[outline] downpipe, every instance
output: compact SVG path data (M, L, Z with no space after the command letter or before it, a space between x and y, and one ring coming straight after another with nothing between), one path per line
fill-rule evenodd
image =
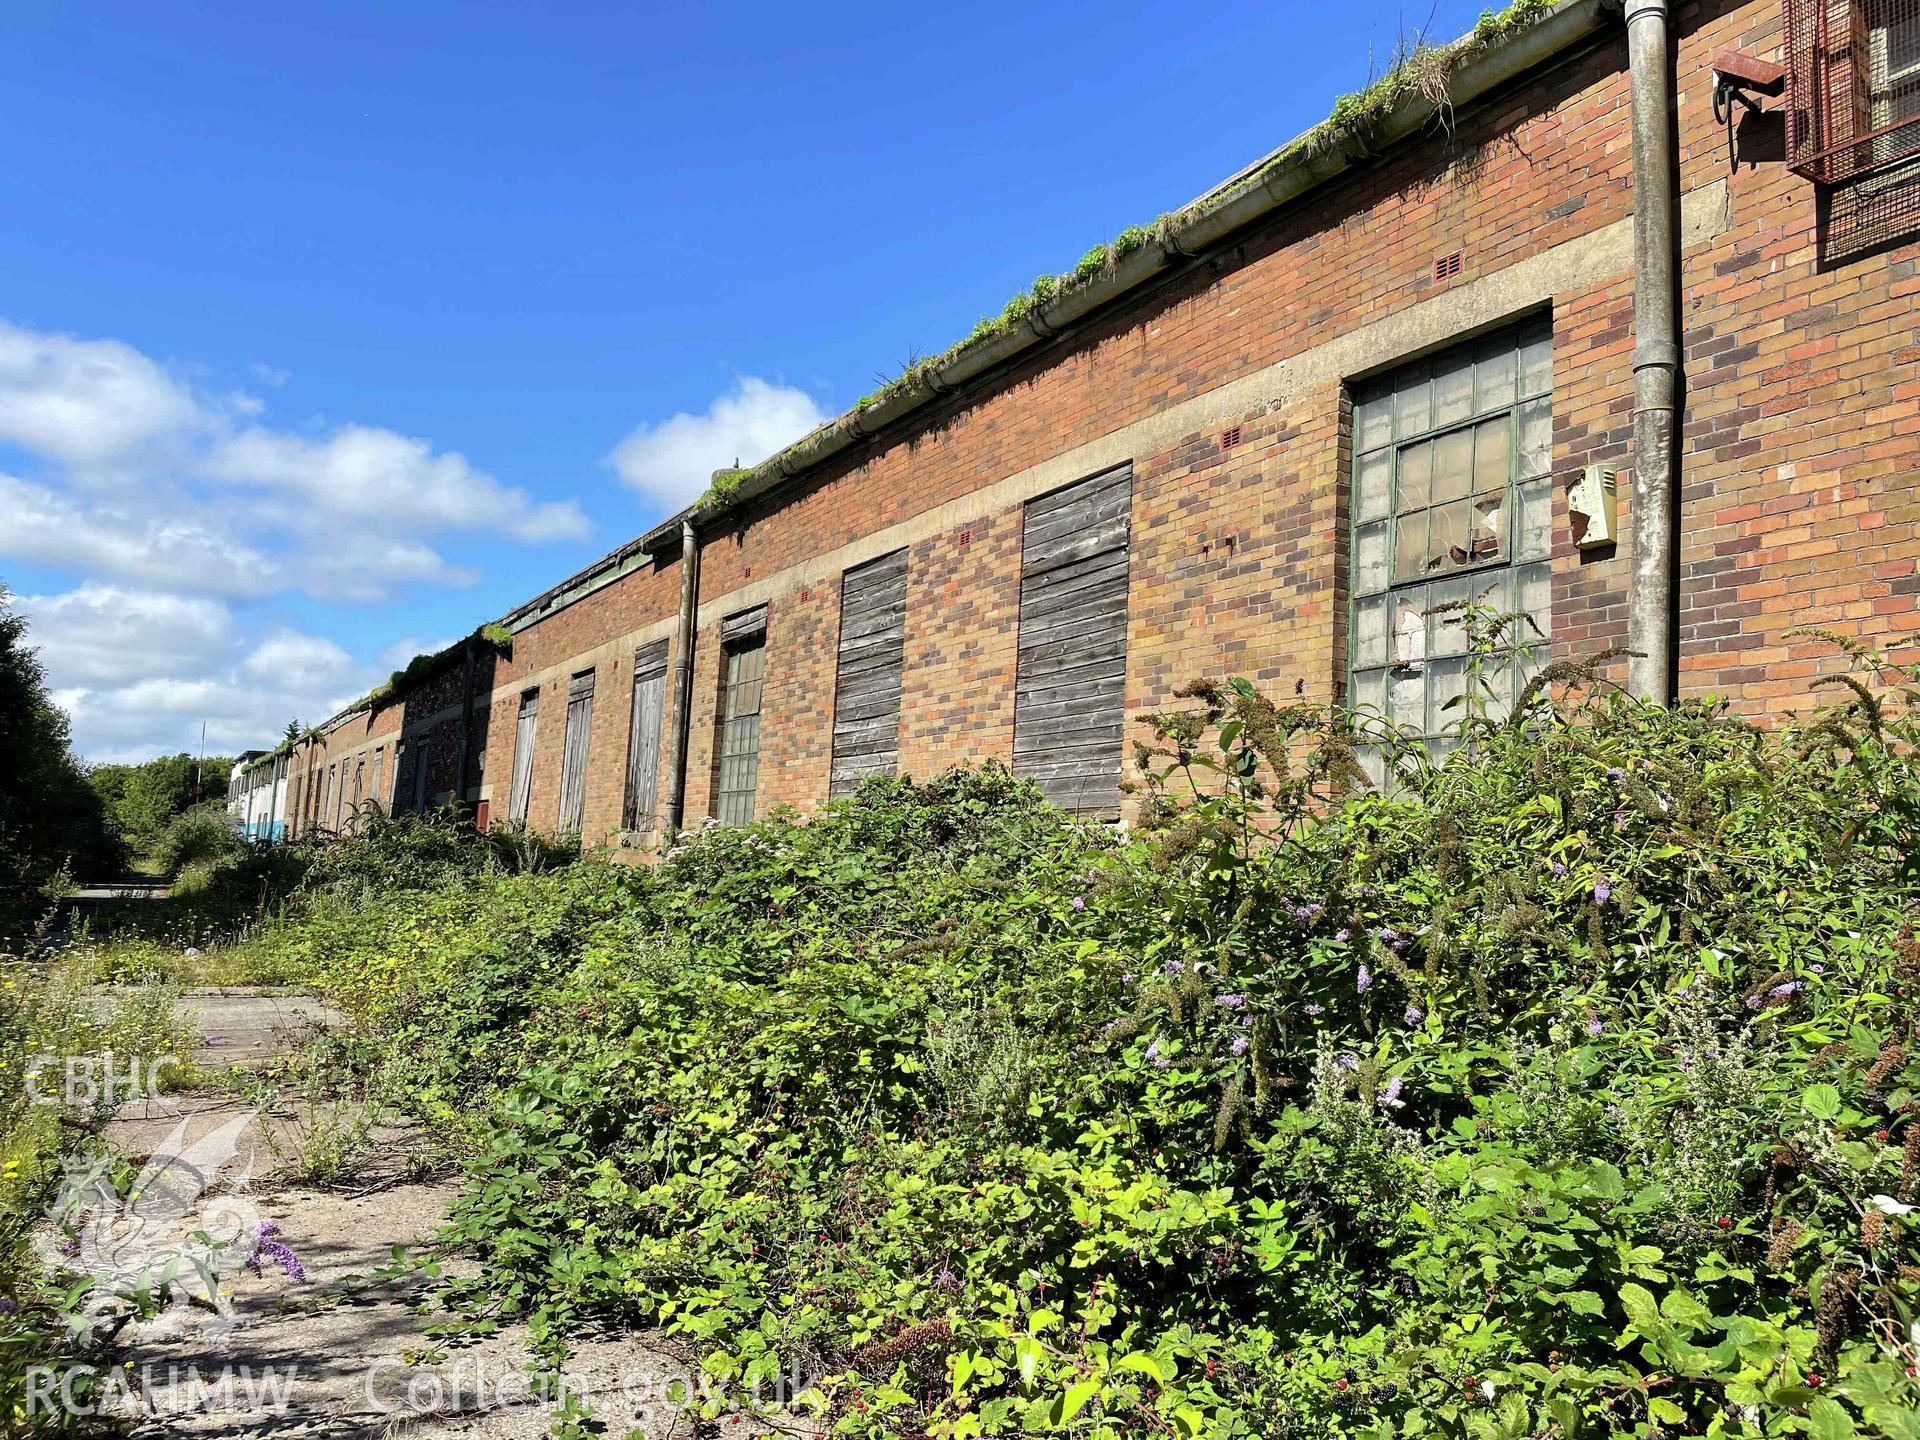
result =
M674 714L667 813L668 838L683 829L694 670L694 648L697 631L700 553L698 538L691 518L683 518L681 528L681 586L674 655Z
M1635 316L1631 567L1628 600L1629 689L1636 697L1669 706L1675 695L1678 610L1676 551L1677 526L1676 445L1680 352L1678 340L1676 158L1673 128L1673 84L1667 0L1625 0L1632 107L1635 273Z

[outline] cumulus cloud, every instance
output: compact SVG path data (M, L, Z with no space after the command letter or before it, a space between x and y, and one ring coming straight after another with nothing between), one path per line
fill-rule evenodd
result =
M17 597L14 608L28 619L30 643L40 649L51 687L64 690L127 683L202 668L228 653L238 641L238 629L225 606L212 600L88 583L63 595Z
M224 439L208 455L206 473L224 482L285 492L301 499L309 511L416 526L431 532L452 529L495 531L528 542L582 539L590 528L576 501L535 504L524 491L503 486L455 452L434 452L427 442L384 429L349 425L320 441L256 426Z
M75 749L90 762L137 760L196 747L204 720L211 751L261 748L277 739L289 718L298 716L308 723L325 718L371 687L384 672L361 662L333 640L281 626L252 639L222 601L87 583L62 594L21 596L14 602L47 669L51 695L72 717Z
M51 463L64 486L0 476L0 499L13 513L0 532L0 554L137 581L241 596L303 587L327 599L378 600L406 582L470 584L474 575L441 559L429 542L448 532L495 535L526 543L581 540L591 529L577 501L542 502L494 478L458 452L385 428L348 423L314 435L259 424L263 402L245 393L204 394L140 351L119 341L37 332L0 321L0 440ZM383 537L379 544L339 546L342 531ZM307 549L317 525L329 538ZM263 369L276 384L286 376Z
M253 546L195 516L194 507L178 500L143 513L114 499L83 504L52 489L0 473L0 556L57 568L78 570L146 584L235 596L262 596L288 584L281 565Z
M606 460L632 489L674 511L706 490L713 471L736 464L756 464L831 418L804 390L745 375L701 414L679 413L664 421L637 426L612 451Z
M489 539L528 543L580 540L590 528L575 500L546 501L499 480L460 452L396 430L351 423L290 428L272 423L258 395L224 386L204 370L166 364L119 340L38 331L0 320L0 454L14 473L0 473L0 563L26 565L46 592L50 575L74 577L65 593L42 593L22 602L58 699L72 713L77 746L92 759L136 757L193 743L204 718L211 746L270 744L291 713L321 720L394 668L365 664L332 640L278 623L275 598L297 590L333 604L383 602L410 585L468 586L480 578L468 557ZM269 392L286 384L288 374L257 360L247 367L249 386ZM460 564L437 547L460 536Z
M119 341L34 332L0 321L0 439L52 458L84 478L121 472L133 466L173 462L210 418L189 390L152 359Z

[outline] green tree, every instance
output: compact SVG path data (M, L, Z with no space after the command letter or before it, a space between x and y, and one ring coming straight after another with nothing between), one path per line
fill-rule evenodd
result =
M107 820L104 804L70 751L69 717L49 700L38 654L26 644L27 622L12 611L10 594L0 586L0 937L19 934L48 902L62 872L83 878L119 873L125 855Z

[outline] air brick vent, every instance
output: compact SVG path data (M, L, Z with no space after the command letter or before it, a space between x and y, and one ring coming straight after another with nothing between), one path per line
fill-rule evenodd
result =
M1458 276L1461 272L1463 263L1463 252L1458 249L1436 259L1433 263L1433 279L1437 282L1442 282Z

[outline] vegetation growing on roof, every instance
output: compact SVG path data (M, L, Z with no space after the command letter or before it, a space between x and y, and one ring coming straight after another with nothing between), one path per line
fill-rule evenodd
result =
M1044 274L1008 301L997 316L982 317L965 337L938 354L909 364L899 375L854 402L847 414L858 415L926 382L968 350L1015 332L1031 313L1091 285L1152 240L1166 238L1220 203L1266 182L1274 174L1306 158L1330 152L1348 142L1365 140L1402 102L1417 96L1446 111L1449 82L1458 67L1533 25L1556 8L1563 0L1515 0L1501 9L1483 11L1472 32L1445 46L1431 46L1419 34L1403 44L1385 74L1361 91L1338 97L1327 118L1285 147L1259 169L1159 219L1151 227L1130 226L1109 243L1091 248L1064 274ZM719 471L693 508L711 515L725 508L732 492L751 470ZM789 449L805 446L814 436L845 422L845 415L809 434Z
M510 652L513 644L513 632L506 626L498 622L489 622L478 629L475 633L479 639L503 652Z
M693 508L697 511L708 511L723 508L753 471L753 467L731 467L717 470L713 473L709 487L696 501Z

